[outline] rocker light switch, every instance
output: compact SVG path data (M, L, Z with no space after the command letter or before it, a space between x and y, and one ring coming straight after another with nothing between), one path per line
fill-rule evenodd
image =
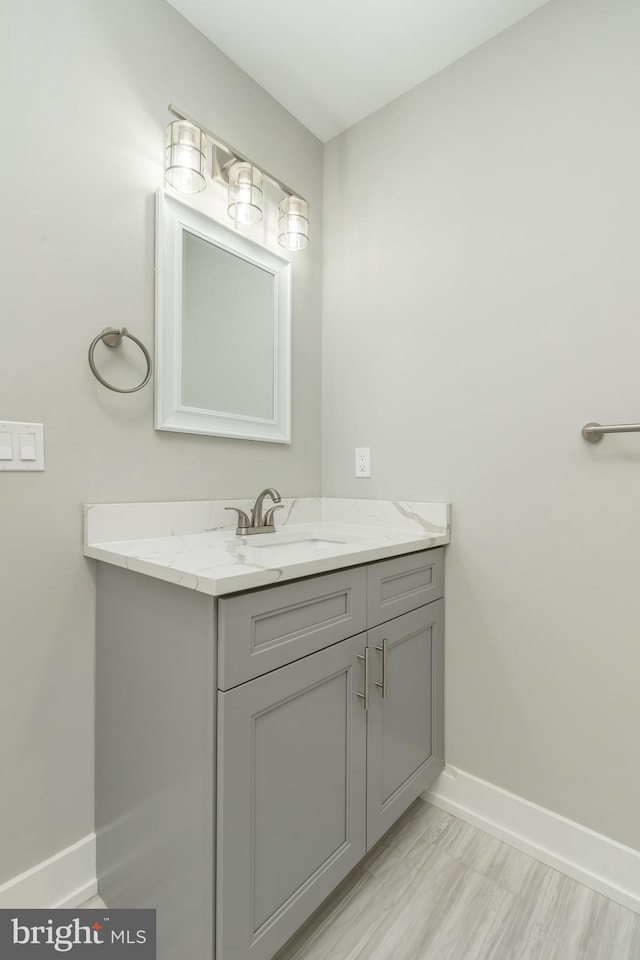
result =
M11 432L0 432L0 460L13 460L13 437Z
M34 433L28 432L21 432L19 436L20 452L20 457L21 461L36 461L36 437Z

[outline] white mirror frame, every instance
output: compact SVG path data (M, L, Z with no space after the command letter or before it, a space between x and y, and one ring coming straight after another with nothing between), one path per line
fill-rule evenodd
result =
M291 262L268 248L238 233L159 189L157 196L156 252L155 429L285 443L291 443ZM272 274L274 279L274 322L273 419L263 419L182 405L182 276L183 234L185 230Z

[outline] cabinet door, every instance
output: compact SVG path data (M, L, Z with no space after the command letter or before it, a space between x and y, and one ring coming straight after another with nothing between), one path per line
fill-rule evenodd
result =
M367 741L367 850L371 848L421 792L432 782L443 767L443 600L439 600L368 631L373 689L370 693ZM386 659L382 651L386 645ZM381 687L384 678L384 695Z
M357 657L365 652L366 634L358 635L219 695L218 720L217 960L269 960L366 852L366 714L358 694L363 691L363 664Z

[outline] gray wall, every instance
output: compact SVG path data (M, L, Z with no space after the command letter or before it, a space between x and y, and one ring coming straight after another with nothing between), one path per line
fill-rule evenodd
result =
M635 0L553 0L532 16L331 142L326 149L323 494L451 500L454 506L447 586L446 745L448 762L639 849L640 769L638 758L640 650L640 436L610 438L593 447L580 439L580 427L590 419L611 422L640 420L639 174L640 6ZM373 478L353 478L353 447L371 444Z
M2 341L0 352L0 418L45 422L46 473L0 475L0 884L93 830L93 719L94 585L92 563L81 556L81 503L91 501L251 497L269 483L288 495L318 495L320 487L320 360L322 151L320 143L162 0L31 0L27 3L0 5L0 71L3 92L1 205ZM152 389L127 397L108 392L92 378L86 360L87 344L105 325L125 324L148 345L153 343L154 192L162 180L165 125L171 100L307 195L314 213L312 246L297 259L294 269L294 396L293 445L289 446L153 432ZM139 368L133 349L130 368L121 373L122 358L103 366L116 380L133 382Z

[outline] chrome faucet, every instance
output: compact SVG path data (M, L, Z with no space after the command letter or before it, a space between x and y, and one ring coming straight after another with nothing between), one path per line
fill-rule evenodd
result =
M275 525L273 519L276 510L282 508L280 495L274 488L266 488L258 496L252 509L250 519L245 511L234 507L228 507L224 509L235 511L238 515L238 525L236 529L236 535L241 536L275 532ZM263 516L263 501L268 495L275 505L267 510Z

